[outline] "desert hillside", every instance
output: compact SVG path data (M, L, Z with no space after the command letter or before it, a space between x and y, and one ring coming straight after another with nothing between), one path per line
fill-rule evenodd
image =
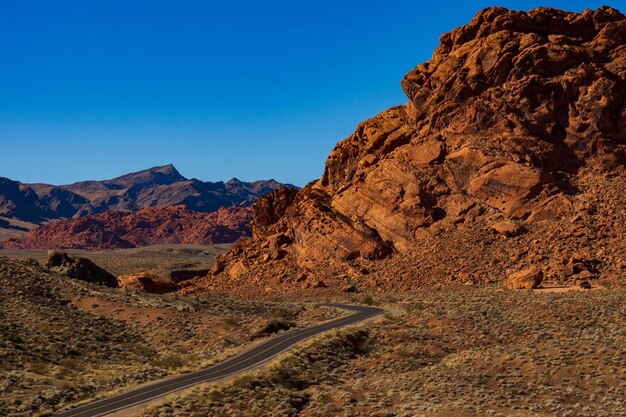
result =
M584 278L614 280L624 275L625 261L624 167L626 162L626 16L608 7L576 13L541 7L524 13L494 6L479 12L470 23L443 35L431 59L410 71L400 83L409 100L405 105L393 107L360 124L352 135L338 144L328 157L322 177L298 192L274 192L256 205L252 239L241 242L219 259L212 273L187 291L259 290L274 291L322 288L353 290L362 286L383 289L413 289L423 285L456 282L472 283L498 281L527 265L542 269L547 280L572 280L584 270Z
M623 331L626 315L623 290L546 294L506 291L493 286L464 287L421 291L412 295L376 297L369 301L389 306L395 311L378 322L359 328L346 329L297 348L265 372L245 375L224 386L200 387L139 414L143 417L232 417L246 415L265 417L359 416L438 417L530 417L540 416L611 417L624 415L624 391L626 387L626 362L623 352L626 336Z
M271 335L274 330L267 324L279 322L287 326L303 326L335 316L338 312L332 309L307 307L290 303L276 303L188 297L172 294L157 296L140 292L91 284L61 275L31 259L15 260L0 255L0 348L0 415L7 416L49 415L78 402L174 374L201 367L234 354L247 347L249 342Z

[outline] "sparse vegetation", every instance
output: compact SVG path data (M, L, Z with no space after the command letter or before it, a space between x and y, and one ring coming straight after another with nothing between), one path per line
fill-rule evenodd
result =
M348 329L325 336L304 344L285 355L266 371L262 373L245 374L225 386L202 389L195 389L191 395L169 401L142 413L141 417L156 416L236 416L297 416L309 407L332 409L333 397L329 392L314 396L310 391L319 389L320 385L329 386L340 381L338 369L346 365L355 358L368 352L371 343L368 331L361 329Z
M318 339L288 355L267 371L243 377L224 387L196 389L191 393L145 412L141 416L374 416L496 416L561 416L578 417L626 415L626 406L623 400L626 394L626 307L624 290L540 294L505 291L493 286L479 288L468 287L427 291L398 298L391 307L397 312L362 330L348 330Z
M377 304L377 303L373 297L369 294L364 294L359 296L351 298L351 302L370 306Z
M291 326L304 326L336 316L340 312L329 308L317 308L288 303L241 301L210 297L199 298L175 294L155 295L102 287L48 273L36 260L15 260L0 256L0 387L0 416L30 416L37 412L54 412L79 402L187 370L200 368L232 355L245 348L252 335L263 337L260 333L270 323L283 321L289 316Z
M109 272L117 276L141 272L153 273L169 279L170 272L178 270L201 270L211 268L217 256L227 251L231 247L229 243L208 246L198 245L160 245L131 249L122 249L102 251L70 250L64 251L71 255L88 258ZM24 249L5 249L0 251L0 255L21 259L27 257L35 259L40 262L45 262L48 257L48 250Z

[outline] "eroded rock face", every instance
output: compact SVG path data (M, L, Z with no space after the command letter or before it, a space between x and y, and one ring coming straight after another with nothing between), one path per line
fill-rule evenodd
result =
M294 188L280 188L265 196L260 197L257 203L253 207L253 219L250 225L254 236L260 236L264 235L269 227L278 222L285 213L286 209L293 203L299 191Z
M286 208L281 207L282 217L266 222L254 234L254 239L243 242L219 260L215 276L236 265L238 277L257 274L275 259L268 239L280 232L291 242L282 246L281 266L290 263L301 270L338 277L339 270L359 277L360 265L395 254L410 254L419 242L476 221L499 219L537 224L571 216L579 190L578 173L623 175L626 158L626 18L619 11L606 7L577 14L543 7L524 13L497 7L482 10L469 24L444 35L431 60L421 64L407 74L400 84L408 97L407 105L394 107L360 124L353 135L338 143L329 156L321 179L303 188ZM337 286L342 280L324 280ZM291 280L287 275L277 280Z
M249 224L252 218L251 208L232 207L219 209L211 213L203 213L195 212L184 206L179 206L157 207L144 209L137 212L111 212L74 219L58 221L39 227L23 237L10 239L0 244L6 248L101 249L130 248L158 244L203 244L232 243L241 237L250 235Z

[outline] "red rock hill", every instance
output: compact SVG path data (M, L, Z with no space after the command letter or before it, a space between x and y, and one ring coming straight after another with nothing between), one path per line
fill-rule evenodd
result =
M57 221L37 228L24 237L11 239L1 244L6 248L78 249L99 249L130 248L158 244L201 244L232 243L241 237L250 235L249 224L252 218L252 209L236 207L223 208L211 213L201 213L193 211L183 205L147 208L136 212L113 211L74 219Z

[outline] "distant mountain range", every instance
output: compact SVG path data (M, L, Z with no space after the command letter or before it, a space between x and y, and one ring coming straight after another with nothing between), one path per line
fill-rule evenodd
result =
M54 220L76 218L112 211L136 211L150 207L185 205L191 210L199 212L212 212L223 207L248 207L262 196L278 188L295 186L280 183L272 179L249 182L244 182L234 178L226 182L209 182L185 178L170 164L124 175L113 179L100 181L83 181L68 185L26 184L0 176L0 239L8 237L22 235L37 226Z

